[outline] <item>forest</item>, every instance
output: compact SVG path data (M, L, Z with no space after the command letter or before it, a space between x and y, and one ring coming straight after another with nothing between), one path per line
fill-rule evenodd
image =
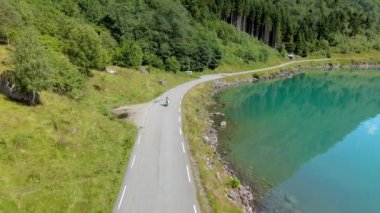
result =
M90 69L103 70L110 65L117 65L123 67L138 67L142 65L172 72L192 70L199 71L216 68L222 64L233 66L240 66L246 64L265 63L270 60L281 58L288 52L303 56L314 54L328 55L332 52L346 53L368 51L373 49L380 50L380 2L373 0L274 0L270 1L260 0L87 0L16 0L0 0L0 43L7 45L14 49L11 63L14 74L13 80L20 90L29 91L50 89L60 94L65 94L71 97L80 97L81 86L86 77L91 76Z
M361 51L360 47L355 49L348 44L359 40L363 43L375 41L370 48L379 49L378 35L380 28L380 2L375 0L274 0L270 1L260 0L220 0L222 1L183 0L182 2L195 18L200 21L214 18L221 20L234 26L241 31L245 32L267 44L279 50L284 50L301 55L306 56L310 53L330 47L335 47L339 46L341 52L357 51Z

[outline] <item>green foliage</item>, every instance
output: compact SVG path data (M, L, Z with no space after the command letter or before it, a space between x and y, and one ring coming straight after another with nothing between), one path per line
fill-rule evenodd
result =
M66 95L72 98L77 99L83 97L85 80L84 76L80 73L78 69L73 65L70 62L65 56L60 56L56 53L52 52L50 54L50 58L49 62L51 67L53 71L50 76L49 81L51 82L52 88L56 93Z
M380 31L380 2L375 0L363 0L359 1L353 0L340 1L324 0L299 0L295 1L285 0L268 1L258 0L233 0L221 1L217 3L214 1L182 0L183 5L186 7L195 19L204 22L213 18L221 20L230 24L236 28L249 34L257 38L272 47L279 48L279 51L284 52L282 45L284 45L287 52L294 53L305 56L311 52L323 50L324 45L320 46L318 41L328 41L332 47L334 42L337 42L334 35L341 34L350 39L359 35L373 34L378 36ZM216 23L215 29L218 37L222 39L224 44L232 41L238 43L240 38L236 37L233 29L220 27L221 25Z
M180 70L181 66L180 62L173 56L169 58L168 59L166 62L166 69L169 71L176 72Z
M141 65L143 61L143 54L142 50L138 44L136 42L132 41L124 41L122 45L118 50L117 48L115 59L115 64L126 67L136 67Z
M31 29L27 29L18 37L15 43L16 50L14 52L12 61L14 66L14 78L13 80L17 87L22 91L28 92L33 91L40 91L48 88L49 86L48 78L52 69L49 66L48 61L46 57L46 52L38 39L38 33Z
M83 73L88 74L90 69L104 69L106 64L105 63L104 57L106 53L102 47L102 42L98 35L93 28L87 25L77 25L72 28L68 35L68 41L66 51L69 57L71 62L80 68Z
M20 25L21 21L20 17L15 8L10 3L8 0L0 0L0 43L4 43L9 44L9 40L10 34L14 31L16 27Z
M160 69L164 69L164 64L162 60L156 55L152 53L147 53L149 54L145 54L143 58L143 65L150 65Z
M232 187L234 189L238 188L240 185L240 180L236 178L232 178L229 183L230 187Z

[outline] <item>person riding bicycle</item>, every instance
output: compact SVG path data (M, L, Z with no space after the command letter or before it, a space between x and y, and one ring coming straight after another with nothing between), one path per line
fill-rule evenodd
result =
M167 96L166 99L165 106L168 106L169 104L169 98Z

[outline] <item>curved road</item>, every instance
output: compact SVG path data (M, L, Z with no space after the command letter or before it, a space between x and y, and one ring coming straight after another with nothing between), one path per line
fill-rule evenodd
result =
M196 191L190 164L188 146L185 142L182 130L182 118L181 105L184 94L196 85L207 81L214 80L229 76L265 71L276 68L280 68L291 64L312 61L323 61L331 59L316 59L314 60L308 60L289 62L273 67L254 70L236 73L206 75L196 80L191 81L170 90L163 94L155 100L147 104L141 106L134 116L134 122L139 128L137 139L129 163L113 212L138 213L194 213L201 212L197 202ZM161 106L165 97L169 97L170 103L168 107Z

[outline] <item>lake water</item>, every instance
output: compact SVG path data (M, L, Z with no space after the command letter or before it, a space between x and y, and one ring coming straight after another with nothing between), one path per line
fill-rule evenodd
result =
M345 213L354 212L380 212L380 70L344 70L342 71L309 71L288 79L260 82L252 85L227 89L218 98L219 103L225 105L223 110L229 121L228 129L222 132L222 149L227 152L225 158L237 172L243 180L260 189L261 210L284 212L341 212Z

